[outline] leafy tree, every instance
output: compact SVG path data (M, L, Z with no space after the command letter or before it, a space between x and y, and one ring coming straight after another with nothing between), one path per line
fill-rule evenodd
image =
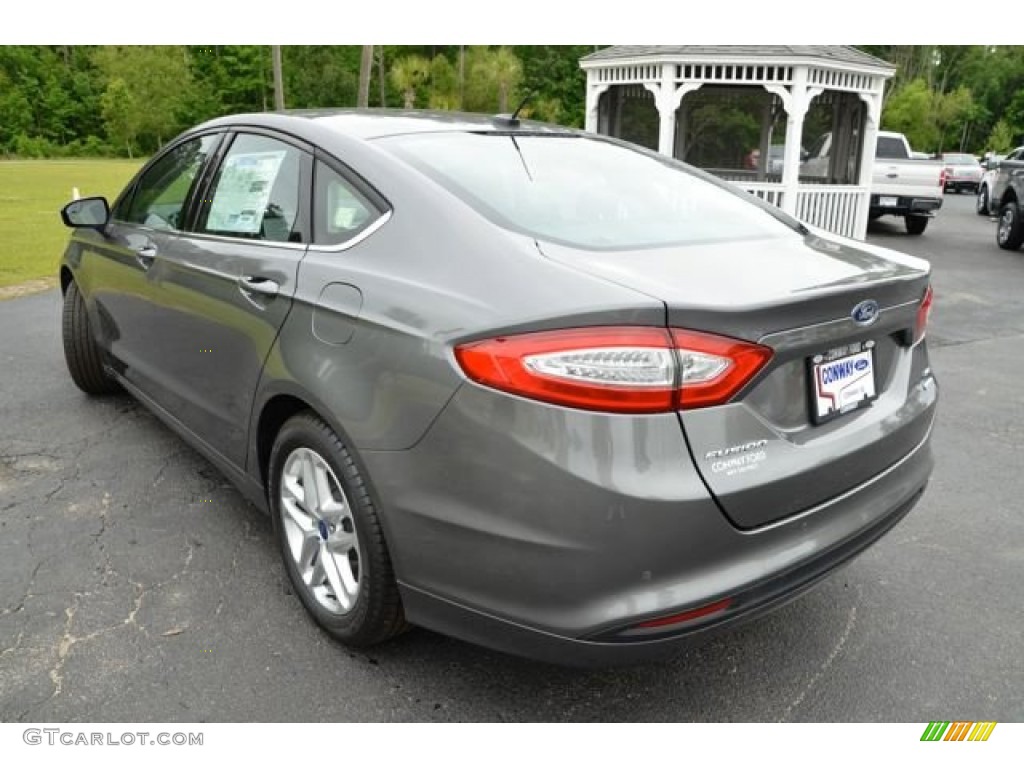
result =
M937 151L940 141L939 132L932 117L935 95L924 79L920 78L913 81L890 97L885 105L882 118L882 124L884 128L904 133L913 148L926 151Z
M395 62L391 67L390 76L395 87L402 91L405 109L411 109L415 107L417 89L421 87L428 79L431 73L431 63L424 57L417 55L409 55Z
M594 46L578 45L574 46L515 46L513 50L522 62L523 72L521 88L525 93L531 93L531 98L524 110L531 109L530 114L539 119L582 128L584 119L586 74L579 66L579 59L594 51Z
M136 134L146 150L156 149L184 126L180 114L184 109L192 86L186 50L179 46L114 46L101 49L96 56L97 63L111 81L120 80L130 100L119 96L117 104L132 108L130 119L137 129Z
M1015 147L1015 137L1013 132L1006 120L998 120L986 140L985 145L993 152L999 154L1006 154Z
M358 77L361 55L361 46L287 46L284 51L285 59L285 91L288 97L288 108L310 108L347 107L356 105L358 100Z
M511 49L507 47L491 49L486 46L471 46L467 52L466 108L471 111L490 113L505 113L509 111L509 104L522 78L522 64Z
M459 103L458 78L455 68L443 54L437 54L430 63L429 81L430 85L429 105L430 109L450 110L458 108Z
M133 151L139 128L139 107L127 84L120 78L114 78L109 82L101 100L103 116L106 123L108 137L120 146L125 147L130 158L134 156Z

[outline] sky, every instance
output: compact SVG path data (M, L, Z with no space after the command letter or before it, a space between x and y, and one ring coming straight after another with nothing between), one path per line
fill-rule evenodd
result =
M214 0L176 0L173 4L155 3L147 10L143 0L51 0L20 5L17 15L7 13L0 28L0 44L232 44L565 44L603 42L610 44L925 44L1012 44L1021 40L1016 24L992 24L993 13L955 18L941 10L926 10L926 4L873 0L846 3L817 0L732 0L716 3L659 0L584 2L577 0L381 0L367 4L345 0L255 0L227 3Z

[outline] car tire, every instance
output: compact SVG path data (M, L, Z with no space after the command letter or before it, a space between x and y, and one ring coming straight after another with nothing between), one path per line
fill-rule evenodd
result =
M905 223L906 231L911 235L920 235L927 229L929 218L925 216L917 216L909 215L905 217Z
M1020 208L1016 201L1006 202L1001 208L997 225L997 242L1000 248L1007 250L1018 250L1024 240L1024 226L1022 226Z
M281 555L291 583L307 611L324 630L347 646L361 648L384 642L407 628L383 527L366 478L354 460L353 455L336 433L316 414L307 411L290 418L278 432L269 460L269 503Z
M989 200L987 185L979 187L976 199L976 213L981 216L987 216L989 213Z
M118 392L120 388L116 381L104 368L100 349L93 335L85 302L73 279L68 285L63 298L62 323L62 335L64 355L68 370L75 385L84 392L91 395L103 395Z

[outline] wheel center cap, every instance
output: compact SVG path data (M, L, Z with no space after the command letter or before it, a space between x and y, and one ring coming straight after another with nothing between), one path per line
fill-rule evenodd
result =
M328 528L326 522L322 520L318 521L318 531L320 536L322 540L327 540L328 536Z

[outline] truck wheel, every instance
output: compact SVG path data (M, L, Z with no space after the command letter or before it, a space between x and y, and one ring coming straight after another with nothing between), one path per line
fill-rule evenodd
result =
M909 235L921 235L927 227L929 221L929 217L909 215L905 217L905 227Z
M988 190L987 186L981 186L978 191L976 202L976 213L981 216L987 216L989 213L989 207Z
M1024 227L1022 223L1018 202L1012 201L1004 204L1001 209L997 229L997 242L1000 248L1007 250L1017 250L1024 241Z

